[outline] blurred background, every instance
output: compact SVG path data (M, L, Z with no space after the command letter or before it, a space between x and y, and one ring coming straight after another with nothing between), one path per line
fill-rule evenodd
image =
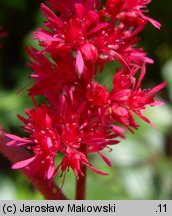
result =
M92 160L96 167L109 173L108 177L100 176L88 170L87 189L87 199L168 199L172 199L172 98L172 4L171 0L153 0L149 7L151 17L161 22L162 26L160 31L154 28L149 24L141 35L142 39L140 43L148 53L149 56L155 60L155 64L147 66L147 73L142 87L152 87L166 79L168 85L157 96L165 101L164 105L156 108L148 109L145 114L149 117L158 128L157 130L142 121L138 120L141 125L140 130L133 135L128 133L126 140L115 146L112 152L105 153L113 163L113 169L109 168L99 161L99 157L93 157ZM38 26L42 26L43 18L40 12L40 7L41 0L0 0L0 24L9 33L7 37L0 39L3 46L0 51L0 125L4 127L6 131L19 135L23 135L20 127L20 123L16 116L18 114L23 114L25 108L31 107L31 100L27 97L26 90L17 95L15 94L29 82L28 77L30 72L26 65L28 62L28 57L25 51L25 46L34 44L35 42L30 40L32 33ZM42 195L32 187L32 186L20 172L11 170L11 165L0 153L0 199L43 199ZM64 187L64 191L72 200L74 197L74 192L75 180L72 172L68 172ZM112 67L110 64L106 69L108 72L102 76L101 81L110 87L113 73ZM61 179L57 177L57 183L61 184Z

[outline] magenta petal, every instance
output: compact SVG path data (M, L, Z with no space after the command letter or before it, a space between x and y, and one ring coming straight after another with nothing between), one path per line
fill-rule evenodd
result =
M141 119L149 124L156 129L158 128L147 118L141 114L137 112L135 112L137 116L141 118Z
M155 20L146 16L142 14L140 14L141 17L152 24L155 28L160 29L161 28L161 24Z
M109 175L109 174L99 170L94 167L90 165L86 165L95 172L101 175Z
M88 15L87 16L90 23L91 24L99 20L99 18L98 14L93 11L89 11Z
M8 141L6 145L9 146L14 146L14 145L18 146L22 146L28 144L25 142L19 142L15 140L13 140L9 142Z
M76 16L80 19L82 19L84 16L85 11L83 5L75 3L77 4L75 4L76 12Z
M121 141L117 140L112 140L114 139L106 141L106 145L114 145L119 143Z
M23 139L15 135L9 134L5 134L5 136L11 139L21 141L19 140Z
M13 140L25 143L29 143L33 141L29 140L13 135L11 134L5 134L5 136Z
M41 6L42 11L44 15L45 15L48 20L56 26L60 28L63 28L64 26L63 22L47 7L42 3Z
M29 164L35 160L35 156L33 157L28 159L15 163L12 167L12 169L20 169L25 167Z
M54 174L54 169L55 171L54 167L54 163L52 162L51 161L48 169L47 178L47 179L51 179Z
M75 117L76 121L78 121L80 117L80 116L84 109L86 105L86 101L84 101L79 107L76 112Z
M142 81L145 75L146 71L146 69L145 64L143 64L139 78L137 84L136 89L139 89Z
M125 138L125 136L123 134L125 131L126 130L121 127L115 125L111 125L112 130L117 134L119 134L117 135L123 138Z
M49 35L43 32L37 31L39 32L34 33L35 37L39 39L40 40L49 41L58 40Z
M84 68L84 61L81 53L78 49L76 57L76 67L80 75L81 73L82 75Z
M60 98L60 104L59 102L60 106L60 110L64 112L62 113L66 113L67 109L67 104L66 99L64 95L61 95Z
M131 70L127 62L126 61L120 54L113 50L113 51L110 52L113 53L114 57L118 58L121 62L125 64L129 71L131 71Z
M151 106L159 106L164 104L164 102L162 101L157 100L155 101L152 103L151 102Z
M52 139L49 137L46 138L48 148L51 148L53 146Z
M149 96L154 94L159 91L166 86L166 82L165 81L163 82L162 83L155 87L146 94L146 96Z
M8 143L5 145L10 146L16 145L17 140L16 142L16 140L11 140L13 141L6 142Z
M90 143L103 143L107 140L104 138L95 138L91 139Z
M98 152L98 153L103 160L108 166L112 167L112 162L104 155L100 152Z
M87 35L89 35L95 33L100 30L107 27L109 24L107 23L102 23L98 25L90 31L89 31Z
M148 19L151 24L155 27L159 29L161 28L161 24L155 20L150 18Z

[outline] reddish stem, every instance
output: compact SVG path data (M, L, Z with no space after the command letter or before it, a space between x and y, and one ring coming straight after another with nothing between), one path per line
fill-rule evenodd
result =
M79 179L76 180L76 200L85 200L86 196L86 166L83 166L82 171L84 175L83 176L79 176Z
M23 174L28 178L31 182L41 193L47 200L66 200L67 198L63 193L53 181L49 181L41 177L41 175L39 175L39 173L35 176L31 176L26 170L22 169ZM0 129L0 151L11 163L15 163L19 161L24 160L30 157L30 153L29 153L24 149L20 147L12 146L7 146L6 144L9 140L8 138L4 136L4 132Z
M86 196L86 174L87 166L85 165L82 166L82 171L83 175L80 175L79 178L76 179L76 200L85 200ZM84 144L80 149L80 151L84 153L86 156L87 154L87 148Z

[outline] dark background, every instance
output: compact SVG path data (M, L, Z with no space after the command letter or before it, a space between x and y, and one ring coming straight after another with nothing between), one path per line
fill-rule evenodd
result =
M89 171L87 194L87 199L172 199L172 132L172 113L171 109L172 91L172 0L153 0L149 7L150 12L149 16L161 22L162 26L161 30L154 29L152 25L148 24L145 30L140 36L142 39L140 43L148 53L149 56L155 60L155 64L147 66L147 74L143 83L143 87L154 86L166 79L167 87L158 94L165 102L164 106L146 110L147 115L157 126L159 130L153 129L148 125L140 121L141 125L141 129L134 135L128 134L127 139L117 146L112 153L107 153L113 163L113 169L107 168L104 164L99 162L99 158L93 157L94 164L111 174L107 177L103 177ZM26 91L16 95L16 93L28 83L30 71L27 67L28 59L25 49L25 45L33 45L37 46L36 42L31 41L32 33L37 27L42 25L44 19L41 14L40 7L41 0L0 0L0 24L9 33L7 37L0 39L3 47L0 51L0 123L8 132L22 135L20 128L20 123L15 115L19 113L23 114L25 108L31 107L31 101L27 96ZM18 171L14 171L10 170L11 164L0 154L0 199L42 199L42 197ZM69 172L64 188L65 192L72 198L74 189L74 178L73 174ZM109 75L102 75L103 82L110 86L112 71L109 65L107 68ZM57 182L61 185L61 179L57 176Z

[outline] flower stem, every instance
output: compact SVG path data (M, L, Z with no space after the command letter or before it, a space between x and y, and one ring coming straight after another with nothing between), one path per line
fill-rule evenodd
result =
M84 165L82 169L83 175L84 176L79 176L79 177L76 181L76 200L85 200L86 194L86 171L87 167Z
M78 200L85 200L86 198L86 174L87 166L83 164L82 168L81 166L82 171L82 175L79 176L76 180L76 192L75 199ZM83 145L80 149L80 150L83 154L87 155L87 149L86 145Z
M36 175L32 176L24 169L22 169L23 174L28 178L35 187L35 188L39 190L42 195L43 195L45 199L50 200L66 200L67 198L53 181L49 181L43 178L39 173ZM25 159L30 157L30 153L28 152L23 148L15 146L11 146L9 147L5 144L9 141L7 137L4 136L4 133L2 129L0 127L0 151L11 163L15 163L22 160L26 160Z

